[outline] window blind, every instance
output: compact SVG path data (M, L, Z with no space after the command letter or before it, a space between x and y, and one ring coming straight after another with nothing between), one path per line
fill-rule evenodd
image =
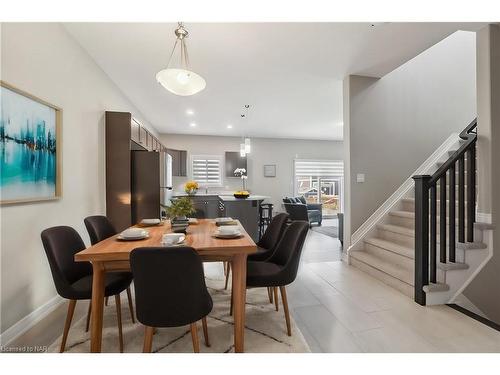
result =
M219 186L222 185L222 164L220 156L194 155L191 160L192 179L202 185L208 186L209 185L215 185Z
M295 176L306 176L329 177L343 177L344 171L343 161L339 160L295 160Z

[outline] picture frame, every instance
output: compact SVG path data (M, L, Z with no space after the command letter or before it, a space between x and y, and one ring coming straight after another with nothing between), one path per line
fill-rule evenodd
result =
M276 177L276 165L274 164L270 164L272 165L264 165L264 177Z
M62 109L50 103L16 87L0 79L0 97L2 109L0 116L0 165L1 169L0 182L0 204L4 205L57 200L62 197Z

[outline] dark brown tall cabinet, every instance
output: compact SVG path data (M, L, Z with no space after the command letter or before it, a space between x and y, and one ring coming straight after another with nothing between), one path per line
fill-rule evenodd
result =
M106 111L105 116L106 200L106 214L118 231L123 230L144 218L150 218L159 217L160 213L159 164L159 151L167 150L157 139L135 120L132 117L131 113L125 112L114 112Z

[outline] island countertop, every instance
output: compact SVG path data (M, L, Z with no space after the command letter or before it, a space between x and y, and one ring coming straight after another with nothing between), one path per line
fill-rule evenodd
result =
M207 193L209 194L202 193L198 193L190 197L218 197L220 200L225 201L256 201L254 200L260 201L271 198L269 196L257 195L252 194L247 198L236 198L232 195L224 194L219 194ZM189 196L188 194L184 193L173 194L174 197L178 197Z

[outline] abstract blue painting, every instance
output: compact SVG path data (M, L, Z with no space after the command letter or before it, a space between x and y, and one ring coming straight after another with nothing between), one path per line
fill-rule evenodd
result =
M57 131L58 109L46 103L6 86L2 83L0 90L1 107L0 118L0 197L2 203L44 200L58 197L57 154Z

